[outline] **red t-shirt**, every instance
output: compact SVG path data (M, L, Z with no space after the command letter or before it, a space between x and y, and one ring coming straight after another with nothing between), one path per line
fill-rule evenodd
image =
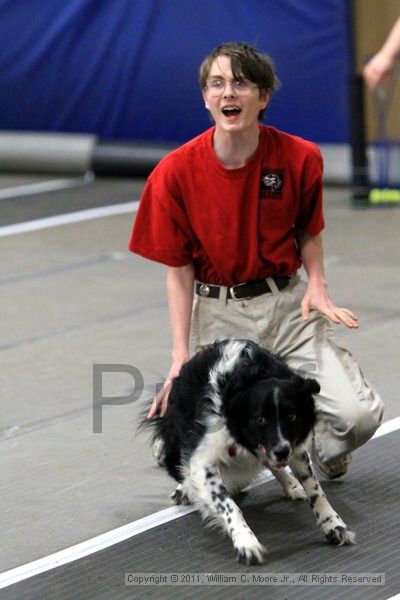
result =
M166 156L151 173L142 196L129 245L130 250L145 257L170 266L181 266L194 262L196 279L203 282L230 286L242 282L260 280L272 275L291 275L302 265L296 243L296 229L306 230L310 235L316 236L324 227L322 207L322 158L319 150L315 144L265 125L260 125L260 139L256 152L242 168L226 169L215 156L212 143L214 126Z

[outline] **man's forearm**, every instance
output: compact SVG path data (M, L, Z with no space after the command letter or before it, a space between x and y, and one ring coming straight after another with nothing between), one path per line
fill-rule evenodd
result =
M194 276L194 268L193 263L182 267L169 267L167 274L167 289L170 317L172 333L173 343L172 351L173 359L187 358L189 353L189 338L193 298Z
M301 235L300 244L300 251L302 260L310 282L327 284L324 271L323 256L324 257L322 235L312 236L305 232Z
M302 315L303 319L307 321L310 314L310 310L316 310L322 314L335 324L344 323L349 329L355 329L359 326L357 322L358 318L353 312L346 308L342 308L335 305L329 296L327 288L327 284L324 271L323 258L323 248L322 235L311 236L305 232L299 239L299 246L303 263L308 275L308 285L305 294L301 303Z

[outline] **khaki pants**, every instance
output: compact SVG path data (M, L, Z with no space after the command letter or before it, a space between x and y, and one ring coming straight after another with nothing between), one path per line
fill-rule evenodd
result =
M296 274L284 290L279 291L272 279L266 279L274 291L248 300L226 300L227 288L221 288L222 297L215 299L195 295L192 318L190 342L192 352L198 351L201 346L230 337L248 339L281 356L290 367L301 371L303 375L315 378L321 386L321 392L316 398L318 421L315 430L315 445L320 459L324 462L347 454L370 439L382 421L383 415L383 405L380 397L370 386L350 352L335 340L330 321L313 310L308 321L302 321L300 305L307 285Z

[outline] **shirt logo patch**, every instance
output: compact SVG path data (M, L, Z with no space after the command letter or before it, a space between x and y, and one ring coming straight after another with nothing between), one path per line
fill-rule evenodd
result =
M283 169L264 169L262 173L261 180L260 198L272 198L277 199L282 198L282 192L284 180L283 173Z

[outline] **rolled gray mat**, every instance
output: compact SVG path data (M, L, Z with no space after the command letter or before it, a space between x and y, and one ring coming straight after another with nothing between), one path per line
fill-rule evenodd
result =
M176 147L176 145L139 141L134 142L106 141L99 141L95 147L92 160L91 170L97 175L136 177L146 177L161 159L172 150Z
M90 168L93 152L97 139L94 135L51 133L0 131L0 170L11 172L38 172L74 174L87 172Z

